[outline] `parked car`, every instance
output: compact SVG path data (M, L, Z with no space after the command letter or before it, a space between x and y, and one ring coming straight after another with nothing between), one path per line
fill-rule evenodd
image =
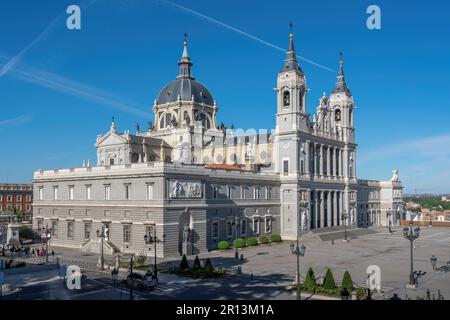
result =
M127 276L127 277L124 281L124 285L128 288L132 287L131 288L139 290L152 289L156 286L156 279L152 273L148 273L137 271L135 271Z

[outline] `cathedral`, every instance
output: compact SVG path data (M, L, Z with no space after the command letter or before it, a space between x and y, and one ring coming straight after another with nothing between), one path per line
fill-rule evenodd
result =
M330 94L323 93L312 117L307 111L308 89L305 75L297 59L292 34L290 34L287 55L277 76L275 130L240 130L217 122L218 106L210 91L194 77L186 37L176 79L163 87L153 104L154 120L142 131L138 124L134 133L129 131L119 132L113 118L109 131L96 137L97 159L95 165L84 161L82 167L35 171L33 178L33 227L37 230L51 229L51 245L77 248L87 252L99 252L103 242L103 249L110 253L120 252L164 256L188 255L215 249L219 241L232 241L237 238L268 236L278 233L284 239L293 239L314 229L348 227L361 228L376 226L399 225L403 211L402 186L395 169L389 181L360 180L356 174L356 150L354 119L355 106L353 96L345 79L342 53L339 63L339 70L334 88Z

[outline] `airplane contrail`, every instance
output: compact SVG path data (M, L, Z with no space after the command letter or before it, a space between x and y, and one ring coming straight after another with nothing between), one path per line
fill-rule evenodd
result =
M10 59L7 63L0 68L0 78L7 74L11 69L21 61L23 56L32 48L44 39L55 26L61 18L62 19L67 13L64 11L48 24L46 28L35 38L27 45L16 55ZM87 0L85 5L82 5L84 9L92 5L96 0Z
M273 48L281 51L286 53L286 50L280 47L262 39L248 33L225 23L213 18L201 13L178 4L167 0L153 0L181 10L201 18L237 33L254 40L260 43ZM335 73L336 71L330 68L304 57L297 55L298 58L306 62L328 71Z
M65 77L33 67L27 66L22 63L20 66L17 66L10 71L9 76L58 92L71 95L84 100L126 113L144 117L149 117L149 112L143 111L150 107L141 104L124 102L121 101L116 97L107 92L97 88L83 84Z

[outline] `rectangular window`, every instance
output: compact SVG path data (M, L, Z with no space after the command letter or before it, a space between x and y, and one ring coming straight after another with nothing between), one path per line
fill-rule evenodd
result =
M212 197L213 199L217 199L218 197L218 187L214 186L212 186Z
M91 200L91 185L86 185L86 200Z
M57 220L53 220L52 223L51 232L51 236L55 238L58 238L58 222Z
M91 235L91 231L92 225L90 222L86 222L84 225L84 238L86 239L90 239Z
M266 188L266 197L267 199L271 199L272 197L272 192L271 188Z
M17 210L22 210L22 204L17 204L16 206Z
M265 220L265 233L271 233L272 231L272 221L271 217L266 217Z
M148 225L147 224L145 233L146 237L145 238L146 244L150 244L153 243L154 231L155 226L153 225Z
M26 202L31 202L31 195L26 195Z
M69 187L69 200L74 200L74 186L72 185L70 186Z
M304 160L301 160L300 165L300 171L302 175L304 172Z
M12 202L12 195L8 195L7 197L7 201L10 202Z
M53 189L53 200L58 200L58 186L54 186Z
M29 212L31 211L31 206L32 205L28 204L26 206L26 211Z
M43 193L44 189L43 187L39 187L38 191L39 189L39 200L43 200L44 196Z
M153 184L148 183L146 187L147 187L147 200L153 200Z
M131 237L131 226L130 224L127 224L123 225L123 241L126 243L130 243Z
M42 230L43 226L43 219L37 219L37 228L39 231L40 232Z
M230 221L228 221L227 224L227 237L230 238L233 236L233 223Z
M215 222L213 222L212 227L212 238L214 239L218 239L219 237L219 225L217 221Z
M289 172L289 160L284 160L283 163L283 171L284 175L287 175Z
M0 202L3 202L3 195L0 195Z
M246 236L247 234L247 222L246 220L242 220L241 223L241 234L242 236Z
M16 201L19 202L23 201L22 200L22 195L17 195L16 197Z
M233 187L229 186L227 189L227 197L230 199L232 199L232 193Z
M126 184L124 185L125 189L125 200L130 200L131 196L131 186L128 184Z
M108 200L110 199L110 185L106 185L104 186L105 188L105 199Z
M72 221L68 221L67 226L67 235L68 239L73 239L74 237L74 222Z
M253 233L255 234L259 234L259 219L257 218L253 218Z

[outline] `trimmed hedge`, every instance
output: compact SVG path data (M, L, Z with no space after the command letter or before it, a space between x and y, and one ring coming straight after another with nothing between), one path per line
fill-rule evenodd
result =
M305 280L304 285L307 289L308 288L312 290L315 289L317 285L316 282L314 272L311 266L308 270Z
M241 238L234 240L233 244L234 248L244 248L245 246L245 240Z
M214 270L211 262L209 258L208 258L205 263L204 270L207 273L212 273Z
M258 243L258 241L256 237L249 237L246 241L246 245L249 246L256 246Z
M262 244L267 244L271 241L270 240L267 236L262 236L259 238L259 242Z
M197 271L201 269L201 266L200 261L198 256L196 256L194 261L193 268L194 271Z
M345 288L351 292L354 288L352 279L348 271L345 271L342 282L341 287L341 288Z
M323 282L323 288L329 290L334 290L336 287L334 277L330 269L328 268L325 275Z
M182 270L188 269L189 267L188 261L186 255L184 254L180 263L180 267L178 267Z
M271 242L281 242L282 240L281 236L277 234L272 234L270 238Z
M226 241L220 241L218 244L218 249L223 250L228 250L229 248L229 243Z

